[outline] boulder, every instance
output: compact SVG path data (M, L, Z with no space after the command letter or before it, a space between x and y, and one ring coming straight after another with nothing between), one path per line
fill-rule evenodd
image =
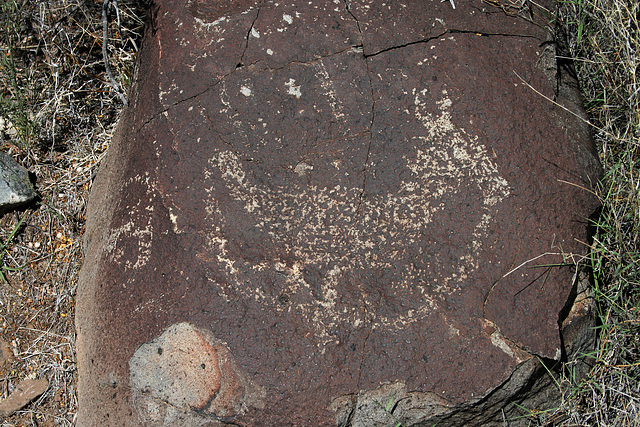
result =
M579 261L586 251L589 218L599 203L588 190L601 175L570 68L558 63L545 9L503 9L476 1L364 1L271 1L159 0L153 3L127 107L94 185L88 209L85 258L77 295L79 425L338 425L342 426L487 425L523 415L522 408L543 409L556 404L553 369L593 343L591 308L584 300L575 309Z

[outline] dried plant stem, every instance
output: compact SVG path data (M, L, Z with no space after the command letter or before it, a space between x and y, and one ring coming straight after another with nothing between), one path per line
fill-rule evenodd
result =
M107 11L110 5L116 10L118 28L120 28L120 22L119 11L117 3L117 0L104 0L102 8L103 39L102 47L102 51L105 68L107 77L113 89L126 107L128 104L126 97L123 93L121 85L114 79L108 57L108 49L107 49L109 40L108 31L108 24Z

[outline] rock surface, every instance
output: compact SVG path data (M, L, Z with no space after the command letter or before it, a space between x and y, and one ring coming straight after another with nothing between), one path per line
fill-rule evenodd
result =
M228 419L245 412L249 405L262 409L265 398L264 390L254 385L238 371L227 348L207 332L185 322L171 326L158 338L139 347L129 361L130 377L134 406L144 414L142 418L174 425L198 422L199 416L189 417L189 412L193 409L208 417Z
M185 2L163 0L153 6L129 103L92 191L87 224L87 251L78 291L79 425L224 425L395 425L394 416L406 425L486 425L521 414L513 402L538 409L553 404L553 387L544 367L589 344L589 305L571 309L576 287L574 262L584 253L588 220L598 203L586 190L599 178L600 167L592 151L588 128L569 111L583 116L575 83L555 59L555 46L545 24L510 15L480 2L400 1L386 3L361 1L274 2L194 0ZM522 11L523 16L544 17L544 10ZM538 95L531 87L567 108L559 108ZM571 343L563 342L562 329L571 328Z
M0 417L8 417L23 408L47 390L48 386L48 381L45 379L23 379L16 387L9 396L0 402Z
M20 165L8 154L0 151L0 215L10 211L33 200L37 195L30 181L28 171Z

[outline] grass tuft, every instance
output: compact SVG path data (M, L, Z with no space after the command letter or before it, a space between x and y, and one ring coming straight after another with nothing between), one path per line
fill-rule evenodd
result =
M590 119L596 130L594 136L600 158L605 170L605 177L597 187L596 192L602 204L602 213L594 222L595 233L589 257L594 276L592 295L595 301L599 323L597 349L585 357L592 360L593 367L584 380L580 381L570 374L561 385L564 395L563 406L541 424L555 424L552 419L564 413L562 425L640 426L640 32L639 28L640 8L636 0L568 0L560 3L560 18L569 37L569 44Z

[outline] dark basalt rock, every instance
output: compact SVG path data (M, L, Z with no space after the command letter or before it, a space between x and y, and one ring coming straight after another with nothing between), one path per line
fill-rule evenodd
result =
M194 0L189 2L158 1L153 7L127 109L93 188L88 215L86 256L78 291L79 425L396 425L384 406L405 425L489 425L520 414L517 404L541 410L554 404L554 385L546 370L592 344L590 304L573 305L578 283L575 263L585 251L588 219L598 202L587 190L601 175L586 125L573 114L583 116L574 79L555 61L555 45L538 8L514 17L480 2L401 1L387 2L274 2Z

